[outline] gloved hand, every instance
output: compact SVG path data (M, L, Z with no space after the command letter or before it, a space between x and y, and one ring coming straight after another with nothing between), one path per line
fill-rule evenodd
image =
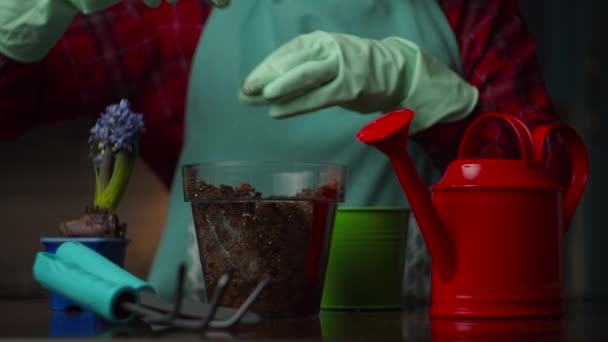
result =
M425 129L440 121L445 122L458 120L467 116L477 104L478 90L467 83L445 65L423 51L414 43L405 39L393 37L382 40L365 39L349 35L317 31L312 33L301 35L280 47L255 68L242 84L239 98L242 103L249 105L269 105L271 117L284 118L336 105L359 113L386 112L400 108L411 108L416 114L410 128L412 133Z
M71 22L74 16L78 13L89 14L107 8L121 0L1 0L0 5L0 52L15 60L25 62L34 62L44 58L60 38Z

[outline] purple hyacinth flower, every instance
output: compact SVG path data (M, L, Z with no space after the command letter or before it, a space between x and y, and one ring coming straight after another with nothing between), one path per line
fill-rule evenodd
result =
M90 132L89 142L92 152L91 156L94 164L99 167L103 155L107 150L115 153L122 151L133 153L140 135L144 130L144 122L142 114L133 112L129 107L129 101L123 98L118 104L112 104L103 112Z

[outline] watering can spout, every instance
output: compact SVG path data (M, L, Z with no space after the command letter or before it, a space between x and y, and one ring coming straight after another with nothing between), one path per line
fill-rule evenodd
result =
M453 275L456 267L456 255L453 240L445 229L435 208L428 191L410 158L407 149L407 145L409 133L409 126L414 114L411 110L404 109L388 113L371 122L361 129L357 135L358 140L376 148L388 156L400 183L404 191L433 261L433 266L444 281L449 281Z

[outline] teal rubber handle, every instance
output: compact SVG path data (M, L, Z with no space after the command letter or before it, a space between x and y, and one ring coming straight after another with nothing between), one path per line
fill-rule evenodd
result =
M153 287L148 283L136 277L111 261L79 242L65 242L59 246L55 253L60 259L67 262L76 263L82 268L97 275L98 277L129 286L137 291L146 290L154 291Z
M84 269L80 265L62 260L59 256L46 252L38 252L33 269L34 278L44 287L55 292L80 304L84 307L100 315L109 321L114 322L125 321L130 319L134 316L122 308L122 303L126 301L134 303L138 302L137 292L131 287L123 283L117 282L108 278L103 278Z

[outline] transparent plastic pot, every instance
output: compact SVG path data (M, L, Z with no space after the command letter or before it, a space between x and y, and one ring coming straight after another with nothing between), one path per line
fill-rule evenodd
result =
M332 232L337 205L344 200L347 169L342 165L292 162L230 161L184 165L182 169L185 200L191 203L207 294L212 293L219 277L225 272L232 272L232 280L221 305L238 307L263 278L269 275L273 278L251 309L262 316L287 317L312 315L319 312Z

